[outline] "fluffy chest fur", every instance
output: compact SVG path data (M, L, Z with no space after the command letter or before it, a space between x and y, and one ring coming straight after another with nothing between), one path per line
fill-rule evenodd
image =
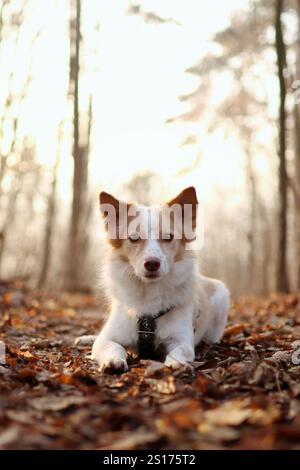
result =
M188 304L194 304L196 300L196 292L198 272L196 259L190 253L183 259L174 264L169 274L156 282L150 283L146 283L139 279L130 268L127 262L119 258L117 254L112 251L108 257L107 263L103 272L103 282L105 291L109 299L112 304L118 303L124 307L127 311L129 316L136 317L146 314L155 316L161 310L165 310L171 305L178 307Z

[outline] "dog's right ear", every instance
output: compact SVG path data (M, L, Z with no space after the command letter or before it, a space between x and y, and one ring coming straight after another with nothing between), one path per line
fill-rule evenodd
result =
M109 242L116 248L119 248L123 239L127 237L128 213L128 209L130 205L123 201L120 201L116 198L110 194L106 192L101 192L99 196L100 206L100 210L103 217L104 218L105 228L107 232Z
M100 208L101 214L105 217L109 216L108 215L108 208L111 207L115 210L117 216L119 214L120 206L120 201L110 194L106 192L102 191L99 195Z

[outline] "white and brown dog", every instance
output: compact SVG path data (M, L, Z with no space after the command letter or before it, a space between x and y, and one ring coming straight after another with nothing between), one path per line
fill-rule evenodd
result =
M171 201L159 207L147 207L120 202L105 191L100 194L100 208L106 222L108 245L107 259L104 263L102 277L105 292L109 298L111 306L110 315L93 345L91 357L98 362L101 371L112 370L127 371L127 350L137 351L147 357L147 352L164 350L164 360L166 365L174 367L185 365L194 360L195 348L202 340L208 343L216 343L221 339L227 320L227 314L229 303L229 292L225 285L220 281L202 276L199 272L197 257L195 251L187 249L190 242L181 229L185 222L185 207L191 208L190 219L193 230L196 224L197 198L195 189L191 187L186 189ZM170 224L164 224L164 208L180 207L181 215L179 223L172 215ZM114 209L115 217L109 215L109 206Z

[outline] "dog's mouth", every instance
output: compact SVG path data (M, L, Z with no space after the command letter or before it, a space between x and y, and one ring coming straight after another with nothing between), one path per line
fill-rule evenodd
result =
M145 273L144 276L145 279L150 280L154 280L159 278L160 276L160 274L158 273Z

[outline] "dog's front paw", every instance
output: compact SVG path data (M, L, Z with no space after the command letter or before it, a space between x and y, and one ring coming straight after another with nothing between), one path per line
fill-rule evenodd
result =
M175 359L171 357L167 357L165 361L165 365L175 371L176 370L180 370L191 371L189 372L193 371L193 366L187 362L180 362Z
M127 360L126 362L127 355L126 350L119 344L112 341L102 340L98 337L95 342L92 349L91 359L92 359L98 362L100 372L124 372L128 370Z
M122 373L128 371L128 365L125 359L120 359L110 358L112 359L106 361L99 364L99 371L102 373Z

